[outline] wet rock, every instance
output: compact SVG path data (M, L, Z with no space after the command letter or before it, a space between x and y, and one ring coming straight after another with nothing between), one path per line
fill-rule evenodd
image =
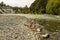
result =
M42 30L39 28L37 28L37 31L40 32Z
M50 35L48 34L45 34L41 35L42 37L47 39L47 37L48 39Z

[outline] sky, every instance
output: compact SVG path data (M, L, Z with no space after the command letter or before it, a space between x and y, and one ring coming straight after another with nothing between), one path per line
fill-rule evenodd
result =
M6 4L14 7L15 6L21 7L25 7L27 4L28 8L35 0L0 0L0 4L2 1Z

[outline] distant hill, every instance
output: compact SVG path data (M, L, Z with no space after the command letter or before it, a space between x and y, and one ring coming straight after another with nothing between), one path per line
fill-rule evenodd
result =
M30 11L28 7L26 6L22 8L23 7L16 7L18 6L14 7L13 7L9 5L7 5L2 2L0 4L0 14L13 14L17 13L15 14L20 13L18 14L23 13L29 13Z
M13 9L14 8L10 6L5 4L2 2L0 4L0 14L13 14L14 13Z

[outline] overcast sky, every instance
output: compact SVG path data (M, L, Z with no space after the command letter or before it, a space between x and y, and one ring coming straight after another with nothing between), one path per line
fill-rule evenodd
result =
M12 6L25 7L23 6L28 5L28 8L31 4L32 2L33 4L34 0L0 0L1 3L2 1L6 4Z

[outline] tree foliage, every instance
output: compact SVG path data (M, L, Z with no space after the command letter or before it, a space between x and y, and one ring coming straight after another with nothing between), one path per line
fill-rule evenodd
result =
M17 7L13 8L15 7L12 8L15 10L15 13L22 13L26 14L30 13L30 10L27 6L26 4L26 6L22 8Z
M60 15L60 0L35 0L32 4L30 8L30 10L34 13L36 13L39 14L37 13L42 14L40 13L44 14L42 13L49 14Z
M45 11L46 8L45 7L46 7L47 0L35 0L34 3L33 2L30 8L31 11L33 11L33 14L35 11L36 13L42 12L40 10ZM42 10L43 9L43 10ZM43 13L43 12L42 13ZM45 13L45 12L44 13Z
M28 14L30 10L29 9L27 6L27 5L23 8L22 9L22 13Z
M59 15L60 15L60 0L49 0L46 7L46 12L50 14Z

